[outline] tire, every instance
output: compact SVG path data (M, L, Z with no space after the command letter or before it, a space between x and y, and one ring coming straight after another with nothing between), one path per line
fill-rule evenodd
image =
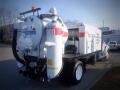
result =
M73 82L77 83L78 81L79 83L82 78L83 74L83 67L80 62L74 69L76 71L72 72L75 74L73 75L74 81Z
M78 84L81 80L84 74L85 68L82 62L80 61L75 61L71 62L66 62L63 68L63 70L62 77L61 77L64 82L62 83L69 85L73 85Z

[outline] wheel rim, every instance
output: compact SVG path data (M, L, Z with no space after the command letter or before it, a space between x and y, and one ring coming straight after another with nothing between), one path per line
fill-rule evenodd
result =
M76 70L76 79L79 80L81 79L83 73L83 69L81 65L78 65L77 69Z

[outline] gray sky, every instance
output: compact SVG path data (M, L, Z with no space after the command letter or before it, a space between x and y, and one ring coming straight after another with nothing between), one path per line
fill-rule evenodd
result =
M17 11L21 12L24 11L31 9L32 6L41 7L42 9L41 13L47 13L51 7L56 7L60 16L65 20L63 21L67 21L69 20L73 21L77 20L77 21L93 25L101 28L103 19L105 23L105 26L109 26L112 29L120 29L120 0L0 0L0 7L8 9L13 11L14 12L17 8Z

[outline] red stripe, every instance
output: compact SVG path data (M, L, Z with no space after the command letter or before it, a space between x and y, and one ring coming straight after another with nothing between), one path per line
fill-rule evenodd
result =
M50 27L46 29L49 30L54 30L54 34L57 35L62 35L62 28L58 27Z
M64 37L68 37L68 32L62 32L62 36Z
M81 32L80 31L79 36L83 38L84 36L85 38L85 32Z
M55 29L54 34L57 35L62 35L62 28L56 27L55 27L54 31Z
M57 35L62 35L62 37L68 37L68 32L64 32L63 33L62 28L58 27L50 27L46 29L49 30L54 30L54 34Z
M80 32L79 35L79 37L84 38L85 36L90 37L92 35L90 33L86 32Z

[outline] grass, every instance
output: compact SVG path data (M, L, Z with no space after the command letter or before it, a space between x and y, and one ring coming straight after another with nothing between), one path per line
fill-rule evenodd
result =
M120 90L120 66L118 67L114 67L109 70L103 77L103 78L96 83L92 88L89 89L92 90Z

